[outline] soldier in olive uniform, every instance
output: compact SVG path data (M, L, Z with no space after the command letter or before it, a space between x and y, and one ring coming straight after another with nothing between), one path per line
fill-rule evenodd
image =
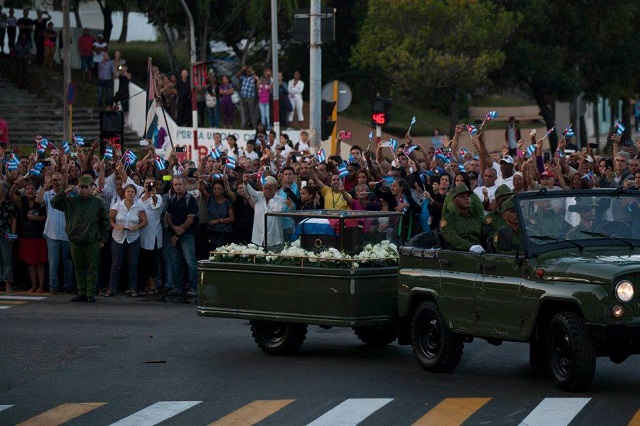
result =
M534 232L541 236L551 236L559 238L564 238L565 234L571 229L571 225L564 220L564 214L558 214L553 208L552 202L548 199L535 201L537 209L535 213L529 217L527 226L532 228Z
M451 198L454 206L444 214L440 223L440 227L442 234L445 239L453 249L458 250L470 251L476 253L483 253L484 249L481 244L482 240L482 215L475 212L471 209L471 201L470 197L472 192L465 184L458 184L451 193Z
M512 250L496 250L501 254L513 254L517 250L522 253L523 247L519 232L519 226L517 214L515 209L515 205L512 199L508 199L501 204L501 212L502 218L505 224L502 228L507 227L512 230L511 246ZM500 231L499 229L493 237L495 247L498 247L498 239L500 235Z
M569 230L566 235L566 239L576 239L589 238L590 236L581 231L594 232L597 225L594 220L595 214L594 209L599 206L594 200L589 197L576 197L576 204L567 207L569 211L578 213L580 217L580 221L578 225Z
M483 221L484 233L489 236L494 235L501 227L507 225L502 216L501 207L504 202L512 197L514 194L513 190L505 184L501 184L496 190L495 195L496 205L497 205L496 209L490 212L485 216Z

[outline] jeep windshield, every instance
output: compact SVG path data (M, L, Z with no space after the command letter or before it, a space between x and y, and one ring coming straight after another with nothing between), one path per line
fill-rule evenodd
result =
M596 246L615 246L625 250L632 250L640 246L640 191L620 191L601 189L593 190L576 190L568 191L558 190L531 192L516 195L513 200L517 206L521 239L530 255L534 256L547 251L563 248L584 248Z

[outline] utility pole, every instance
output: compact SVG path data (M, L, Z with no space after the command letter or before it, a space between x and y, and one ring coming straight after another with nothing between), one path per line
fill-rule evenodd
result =
M70 9L69 0L62 0L63 22L62 37L63 43L63 84L64 98L63 131L63 139L68 142L72 134L69 124L69 105L67 93L71 82L70 45L70 16L69 18Z
M316 151L321 147L321 96L322 64L321 17L321 0L311 0L310 11L310 93L309 125L311 130L311 135L317 135L312 139L312 143Z
M278 141L280 136L279 97L279 84L278 77L279 71L278 44L278 33L277 10L277 0L271 0L271 38L272 60L272 69L273 87L272 91L273 95L273 129L276 134L276 141Z
M189 22L190 32L190 60L192 66L191 73L193 73L193 66L196 62L196 47L195 26L193 17L185 1L186 0L180 0L180 3L187 16ZM198 124L198 114L197 107L196 92L195 88L192 88L192 127L197 130ZM197 137L194 132L194 139L197 145ZM194 76L190 75L191 79Z

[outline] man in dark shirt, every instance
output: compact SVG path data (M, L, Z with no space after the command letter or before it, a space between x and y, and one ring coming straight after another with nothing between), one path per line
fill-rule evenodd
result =
M191 108L191 84L190 84L188 71L184 68L181 72L176 84L177 94L177 114L176 121L179 126L189 125L191 122L189 112Z
M29 9L24 9L23 13L23 17L17 20L17 25L19 29L18 40L24 34L26 38L31 47L33 44L32 37L32 33L34 21L28 17L29 13Z
M183 294L184 286L183 282L184 272L183 268L187 267L188 283L187 295L191 297L196 295L197 287L197 262L196 258L194 232L197 226L198 210L198 202L186 190L186 178L182 175L174 175L172 181L172 193L169 197L165 219L167 226L167 230L171 235L170 260L172 264L173 276L168 277L169 282L166 287L172 288L169 294L176 295Z

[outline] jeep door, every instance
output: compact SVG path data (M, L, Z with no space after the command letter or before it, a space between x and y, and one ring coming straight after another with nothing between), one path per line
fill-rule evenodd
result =
M499 337L516 336L521 328L518 314L519 308L519 293L523 280L523 267L518 264L513 255L508 255L485 253L482 257L482 284L480 289L476 294L476 304L475 308L478 314L477 333L484 335Z
M482 277L480 273L481 259L480 255L469 252L449 250L441 250L439 254L441 273L442 301L447 306L443 307L450 313L449 320L451 326L457 331L463 331L474 332L476 319L474 293L477 287L482 287Z

